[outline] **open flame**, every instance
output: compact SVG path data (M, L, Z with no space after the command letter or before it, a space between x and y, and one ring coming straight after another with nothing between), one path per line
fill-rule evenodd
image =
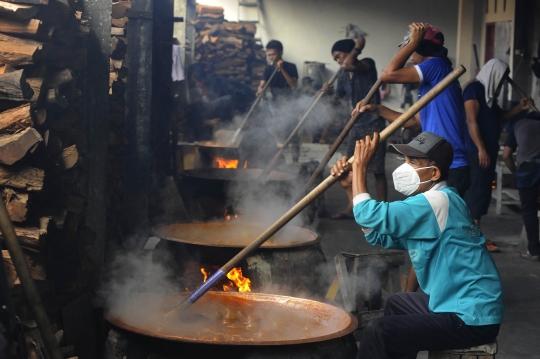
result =
M227 275L227 277L230 281L234 283L238 289L239 292L251 292L251 281L249 278L243 277L241 268L233 268ZM224 291L225 289L226 285L225 287L224 285Z
M206 281L208 277L208 273L204 270L206 269L202 268L200 269L202 274L203 274L204 278L203 277L203 282L207 282Z
M237 267L239 268L234 268L226 275L229 280L228 284L223 284L223 291L232 291L238 288L238 292L251 292L251 280L248 278L243 276L241 268ZM210 273L203 268L199 269L203 275L203 282L206 282Z
M238 219L242 214L242 212L231 214L230 214L228 209L225 209L224 214L224 218L226 221L230 221L232 219Z
M212 167L215 168L225 168L234 169L239 167L239 160L237 159L231 159L216 157L213 159L213 163ZM245 161L243 165L243 168L247 168L247 161Z

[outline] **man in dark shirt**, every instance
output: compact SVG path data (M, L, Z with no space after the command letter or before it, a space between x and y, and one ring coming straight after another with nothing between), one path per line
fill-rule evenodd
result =
M293 94L293 90L297 88L298 74L297 69L295 64L287 62L282 59L283 51L283 46L281 42L276 40L271 40L266 46L268 59L272 62L272 65L267 66L263 74L263 78L258 89L257 94L258 96L261 92L277 66L278 71L271 81L269 86L273 97L277 98L280 96L289 96Z
M534 261L540 261L539 220L537 215L540 180L540 135L540 113L536 112L531 112L526 119L518 121L510 131L505 144L503 157L507 166L516 176L522 210L522 216L527 234L528 246L528 251L520 254L522 258ZM512 155L518 147L517 164L514 161Z
M481 216L487 214L492 195L492 182L494 177L499 148L500 124L514 117L530 107L527 98L522 99L519 105L507 110L502 110L497 103L497 98L500 93L505 78L509 72L509 65L498 59L491 59L484 65L474 81L466 86L463 93L467 124L469 132L467 139L467 147L469 154L471 181L471 185L465 193L464 199L476 224L480 227ZM498 247L487 238L487 247L490 252L499 252Z
M370 58L357 59L365 45L365 39L361 37L355 41L351 39L338 40L332 47L332 58L342 66L344 71L339 75L335 95L340 98L349 98L353 107L365 97L377 80L377 72L374 61ZM349 134L347 156L352 156L354 152L356 141L376 132L381 132L385 127L385 120L376 114L367 113L358 119ZM377 194L379 201L387 201L387 180L385 172L385 161L386 147L384 142L377 150L373 159L368 168L368 173L373 173L375 177ZM352 218L352 198L349 198L349 204L345 210L332 216L333 219L345 219ZM380 95L378 90L372 99L372 103L380 104ZM341 181L343 188L347 191L346 181ZM323 86L324 90L328 86Z

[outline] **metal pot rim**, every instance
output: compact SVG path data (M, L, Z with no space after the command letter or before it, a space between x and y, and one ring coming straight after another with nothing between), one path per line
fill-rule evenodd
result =
M207 243L177 238L159 234L158 232L160 228L173 225L198 225L210 223L241 223L247 225L255 226L259 227L256 223L238 220L230 221L224 221L202 222L177 223L161 224L157 225L152 228L152 234L160 239L187 244L207 247L230 248L244 248L248 245L219 243ZM265 242L259 249L281 249L308 246L320 242L321 238L317 233L308 229L295 226L291 226L296 229L306 233L314 238L312 240L305 242L288 244L272 243ZM265 228L265 226L260 226L261 228Z
M231 296L250 297L256 299L262 299L277 301L281 301L304 303L308 302L312 307L325 308L331 307L335 311L343 312L349 319L347 326L331 334L304 339L276 341L254 341L236 342L228 341L218 342L211 340L188 338L165 334L161 334L130 326L111 315L109 307L104 312L105 319L119 328L124 329L139 334L151 337L173 341L201 344L218 345L253 346L267 346L303 344L320 342L339 338L347 335L353 332L358 326L358 321L356 317L342 309L333 306L328 304L312 300L278 295L260 293L216 292L209 292L204 295L220 295Z

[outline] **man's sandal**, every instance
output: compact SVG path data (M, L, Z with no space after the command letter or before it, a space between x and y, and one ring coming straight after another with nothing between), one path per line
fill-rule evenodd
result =
M528 251L525 253L521 253L520 256L521 258L532 261L540 261L540 255L535 255L537 256L531 255Z

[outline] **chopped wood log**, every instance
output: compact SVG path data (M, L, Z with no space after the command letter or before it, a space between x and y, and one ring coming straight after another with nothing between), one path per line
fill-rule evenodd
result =
M28 194L15 192L13 189L8 188L4 188L1 194L4 200L10 219L14 222L23 222L26 220L28 199Z
M0 34L0 63L8 64L14 66L30 65L37 61L43 48L43 44L37 41L19 38L6 35Z
M123 64L123 60L113 60L111 59L113 67L113 69L114 69L118 70L122 68Z
M109 87L112 87L113 83L118 80L118 73L114 72L112 72L110 73L109 82Z
M55 88L60 89L64 86L72 82L73 80L73 76L71 70L67 69L62 69L64 70L59 71L52 75L52 77L48 82L48 88Z
M118 36L124 36L125 34L125 30L124 28L112 27L111 28L111 35Z
M58 158L57 161L62 169L69 169L73 167L77 164L79 158L79 154L76 145L73 145L63 149L62 152Z
M128 18L126 17L122 17L122 18L115 19L117 18L112 18L112 25L119 28L125 28L127 24L128 20Z
M40 126L44 124L46 120L47 112L46 114L46 109L42 108L38 109L37 109L34 114L35 115L34 120L34 122L36 126Z
M0 1L0 14L9 18L23 20L29 19L36 15L38 11L38 8L34 6L28 5L15 4L5 1Z
M47 232L48 220L49 222L50 218L44 217L47 221L45 227L46 228L26 227L22 227L14 226L15 233L19 241L22 245L34 248L38 248L42 246ZM3 237L0 231L0 240L3 241Z
M9 65L5 64L1 64L3 65L0 65L0 74L8 73L16 71L16 69L15 69Z
M24 157L29 151L33 151L38 144L43 140L39 133L34 128L30 127L16 134L0 136L0 162L7 165L12 165Z
M16 36L36 36L40 29L42 23L40 20L32 19L21 22L5 19L0 19L0 32L3 33Z
M47 107L54 110L55 109L62 109L66 108L70 105L69 104L66 98L58 93L57 89L49 89L47 93L46 101L47 103Z
M17 273L8 250L2 250L2 255L6 269L8 280L11 289L15 285L20 283ZM26 260L30 270L31 275L34 280L38 280L42 281L46 279L46 273L45 268L34 259L29 255L25 254Z
M43 187L44 175L44 170L27 166L10 166L0 165L0 186L10 187L27 191L41 191Z
M5 111L0 113L0 134L12 134L18 132L27 128L33 126L31 108L30 104L26 104L16 108Z
M31 99L33 95L33 91L31 87L26 80L23 70L17 70L17 71L6 73L0 75L0 99L12 100L17 101L22 101L27 99Z
M113 2L112 5L112 18L121 18L125 17L127 10L131 9L131 2L125 1L121 1L123 2Z
M45 93L43 90L44 84L44 78L30 78L26 80L29 84L33 91L33 95L30 101L33 104L41 104L42 101L45 96L44 97Z

